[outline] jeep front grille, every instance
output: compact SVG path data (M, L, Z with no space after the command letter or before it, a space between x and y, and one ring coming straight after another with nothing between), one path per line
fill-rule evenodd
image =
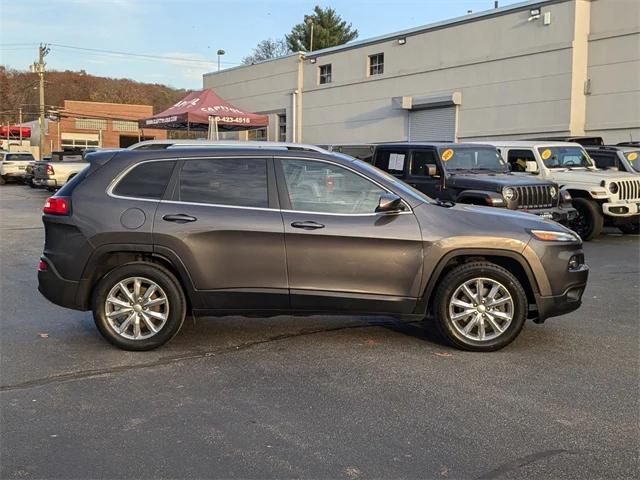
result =
M556 193L556 199L552 198L550 191L552 187L551 185L535 185L531 186L520 186L514 188L517 192L517 209L527 209L550 208L554 207L557 203L559 192L558 188L554 186Z
M631 200L640 198L640 180L625 180L616 182L619 188L618 191L619 198L622 200Z

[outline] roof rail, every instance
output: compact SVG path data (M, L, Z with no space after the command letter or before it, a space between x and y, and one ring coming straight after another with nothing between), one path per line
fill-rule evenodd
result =
M193 140L177 139L175 140L150 140L139 142L128 147L127 150L157 150L174 148L179 147L212 147L235 148L252 148L290 150L313 151L321 153L330 153L329 151L314 145L288 142L258 141L211 140Z

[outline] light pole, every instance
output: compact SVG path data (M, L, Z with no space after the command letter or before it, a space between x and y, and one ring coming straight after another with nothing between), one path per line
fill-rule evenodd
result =
M45 128L45 109L44 86L44 80L45 66L44 57L48 54L50 50L48 46L44 44L40 44L39 49L39 60L31 66L31 72L39 74L39 127L40 131L39 140L39 159L42 160L44 155L43 148L44 148Z
M313 50L313 42L314 26L313 17L309 16L307 16L305 20L305 22L310 28L310 46L309 51L312 52Z
M226 53L225 50L221 49L220 48L217 52L217 71L220 71L221 66L220 59L221 61L221 56L225 54Z

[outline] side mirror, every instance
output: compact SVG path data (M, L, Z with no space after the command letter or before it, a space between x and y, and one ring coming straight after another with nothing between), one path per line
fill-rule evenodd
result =
M525 171L529 173L539 173L537 162L532 160L527 160L526 162Z
M437 168L435 164L427 164L426 167L427 171L427 175L430 177L433 177L437 175Z
M378 212L398 212L402 210L402 199L397 195L391 193L387 193L380 196L378 205L375 211Z

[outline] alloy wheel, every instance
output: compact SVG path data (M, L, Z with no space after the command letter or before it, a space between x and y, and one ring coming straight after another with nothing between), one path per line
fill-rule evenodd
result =
M448 309L450 319L456 331L467 339L475 341L488 341L497 338L507 330L514 317L514 302L512 296L504 285L493 279L480 277L468 280L461 284L454 292L450 299Z
M121 337L132 340L142 340L152 337L162 330L169 316L169 302L166 293L156 282L144 277L131 277L120 281L111 289L105 301L105 313L107 321L113 330Z

